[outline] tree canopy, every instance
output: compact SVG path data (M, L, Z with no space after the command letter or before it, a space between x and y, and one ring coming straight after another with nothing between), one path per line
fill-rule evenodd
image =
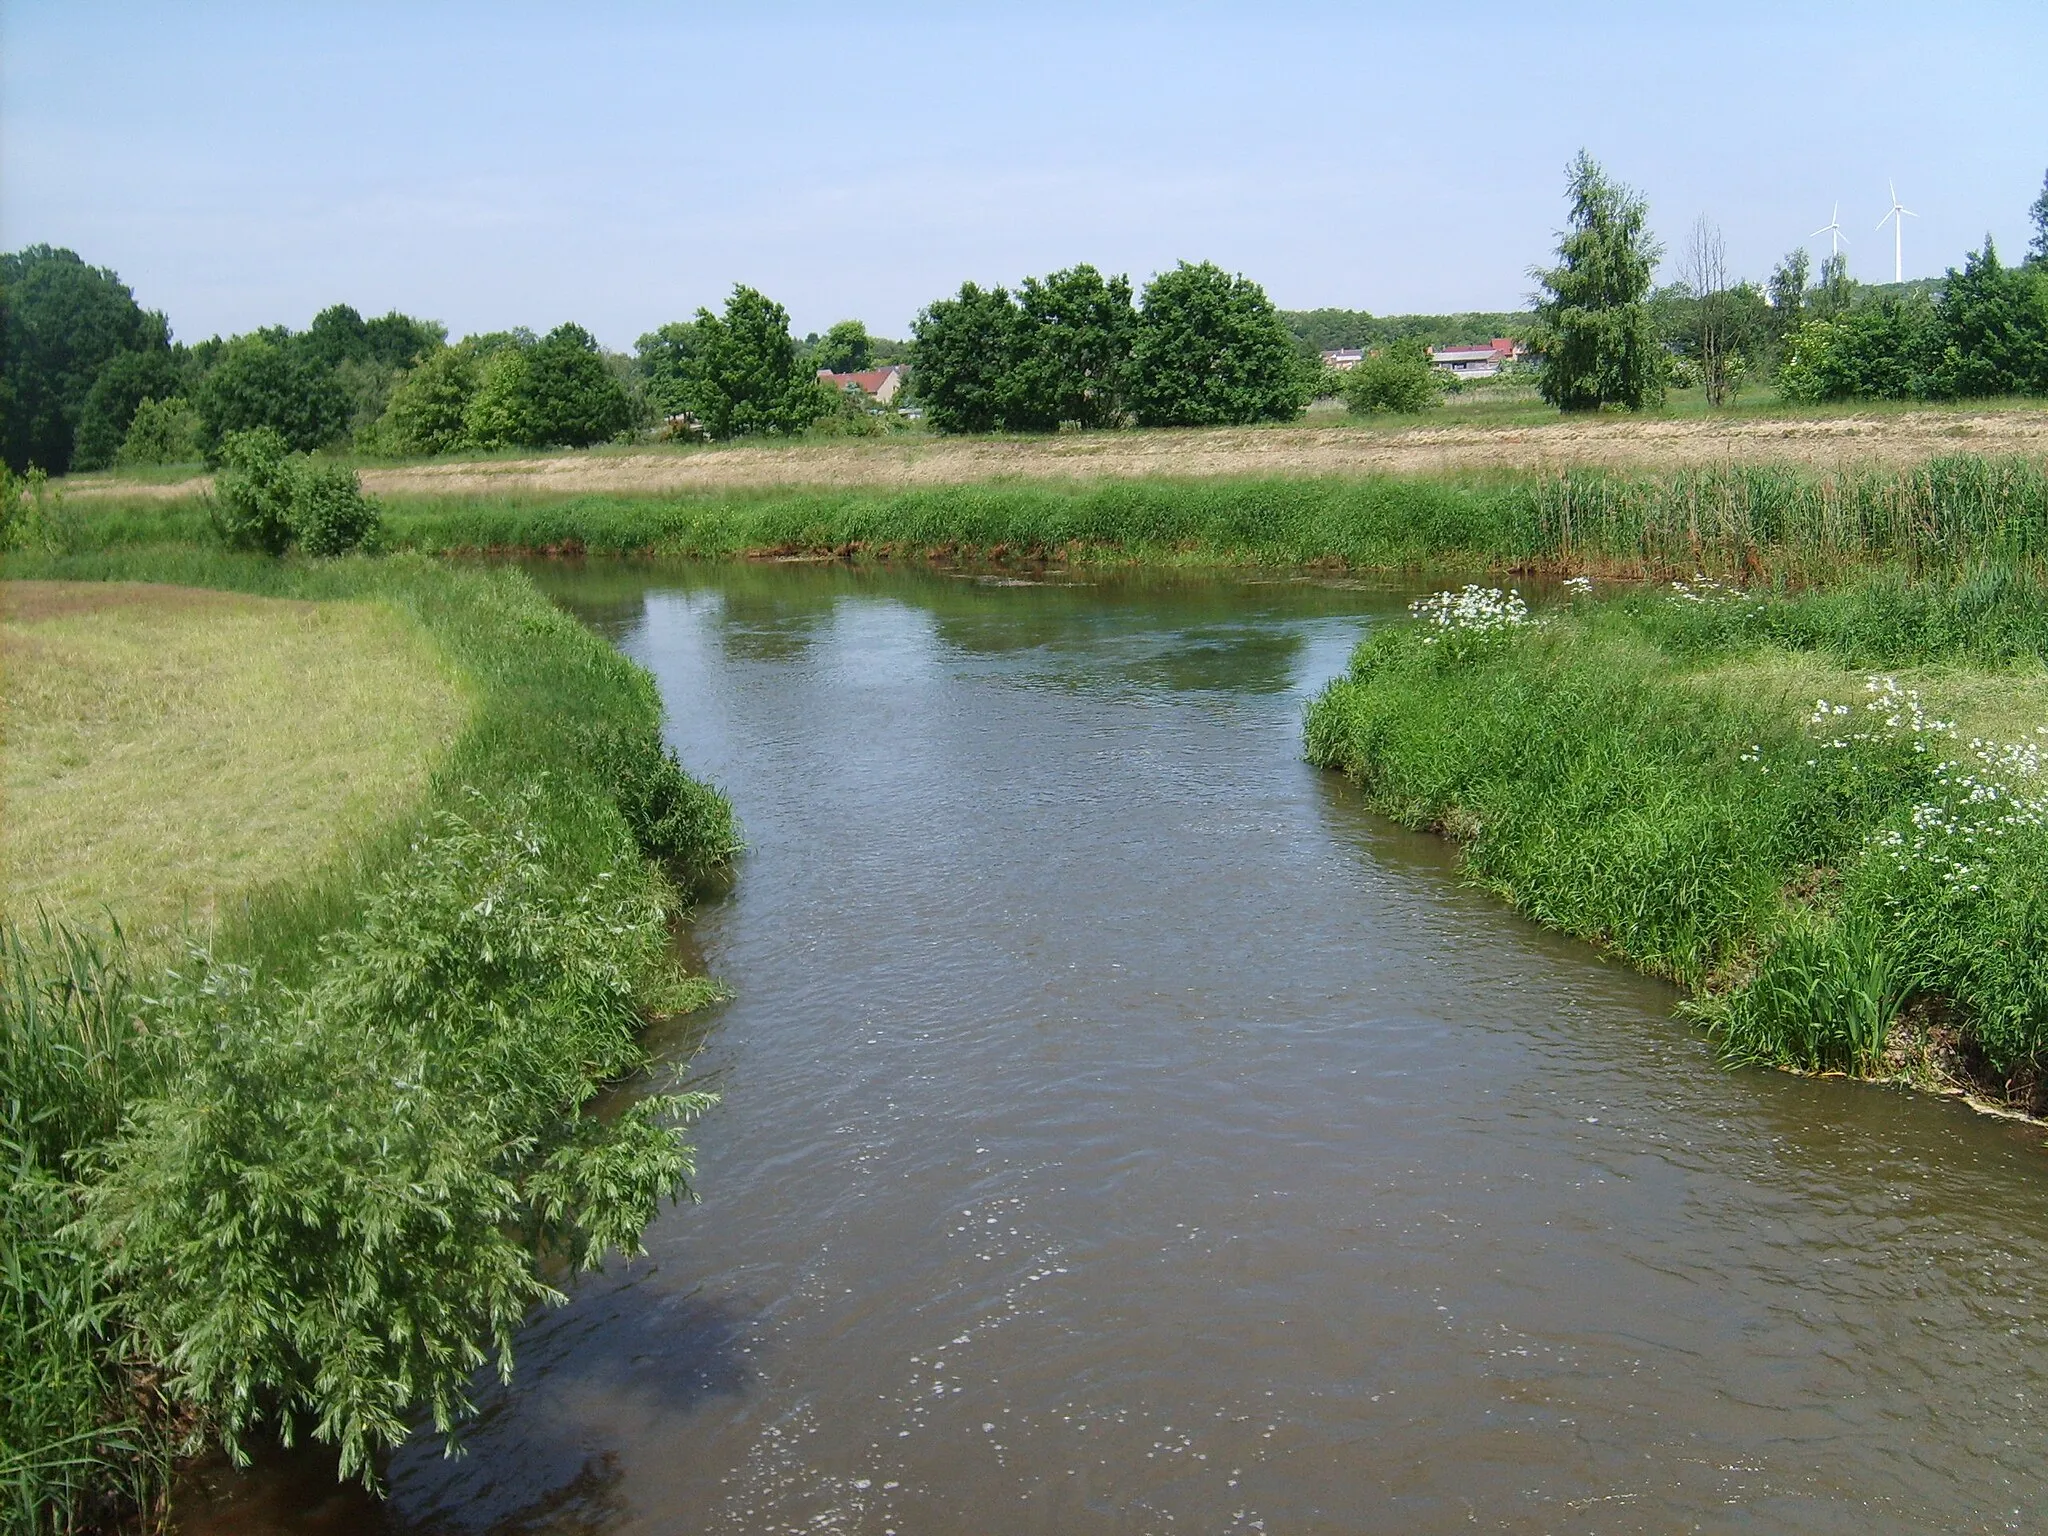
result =
M0 457L17 473L32 464L60 474L72 466L76 433L89 395L102 368L120 353L164 350L168 345L168 328L162 316L143 311L113 270L89 266L72 250L37 245L0 256Z
M1543 364L1539 386L1544 398L1565 411L1594 410L1607 403L1634 410L1662 401L1666 362L1645 304L1662 249L1647 228L1647 205L1633 190L1611 180L1584 149L1568 169L1569 227L1560 236L1557 265L1531 271L1546 295L1537 308Z
M865 371L874 365L872 340L864 323L858 320L843 320L832 325L813 350L811 361L815 368L840 373Z
M467 438L479 446L584 446L611 439L631 425L634 406L624 387L608 368L593 336L579 325L565 323L537 342L500 347L484 359L477 389L464 414Z
M1144 290L1133 341L1130 400L1136 419L1143 425L1239 424L1292 419L1307 402L1314 386L1271 302L1260 285L1208 263L1183 263L1156 278Z
M784 308L751 287L736 285L720 316L699 308L694 325L694 355L689 362L683 394L684 404L708 437L723 439L768 433L787 434L801 432L835 405L799 357Z

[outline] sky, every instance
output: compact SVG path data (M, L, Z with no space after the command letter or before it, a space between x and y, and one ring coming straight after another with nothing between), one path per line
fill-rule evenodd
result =
M1905 222L1905 274L1936 275L1991 233L2016 258L2048 164L2048 4L1516 4L1182 5L664 4L108 4L93 0L0 0L0 250L47 241L114 270L186 340L308 319L335 301L442 320L453 334L577 320L615 349L748 283L785 304L799 335L851 316L890 337L965 279L1004 283L1084 261L1139 281L1182 260L1211 260L1256 279L1282 308L1339 307L1393 313L1521 308L1562 221L1564 165L1581 146L1648 198L1653 228L1675 252L1703 212L1721 225L1734 270L1757 278L1828 219L1837 200L1856 277L1891 279L1888 178L1918 217Z

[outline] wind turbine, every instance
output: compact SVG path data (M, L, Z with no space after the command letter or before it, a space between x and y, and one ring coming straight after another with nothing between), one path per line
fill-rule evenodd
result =
M1810 233L1809 238L1814 238L1823 233L1831 234L1831 255L1839 255L1841 246L1848 243L1839 226L1839 203L1836 202L1830 224Z
M1890 211L1880 221L1876 229L1881 232L1884 221L1892 221L1895 225L1895 283L1903 282L1903 216L1919 216L1903 206L1896 197L1895 183L1888 183L1892 199Z

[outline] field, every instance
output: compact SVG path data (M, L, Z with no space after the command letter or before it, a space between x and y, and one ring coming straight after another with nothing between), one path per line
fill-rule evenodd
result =
M359 602L315 603L139 583L15 582L0 595L0 654L4 656L6 826L0 829L0 909L20 923L40 912L87 922L107 907L133 937L181 924L207 933L222 900L330 863L350 837L421 798L433 764L464 724L468 707L461 684L420 628L387 606Z
M1711 415L1692 410L1565 420L1539 402L1500 401L1481 396L1430 415L1375 423L1313 412L1307 423L1269 427L1074 433L1047 437L939 438L919 432L876 438L595 450L362 466L364 488L376 494L437 497L697 494L793 487L908 489L1032 480L1067 482L1142 478L1287 477L1539 473L1577 467L1659 471L1730 463L1827 469L1856 464L1898 467L1957 452L1993 455L2048 453L2048 413L2035 401L2007 406L1791 409L1767 402ZM75 476L64 485L69 497L185 497L205 488L204 478L189 472Z

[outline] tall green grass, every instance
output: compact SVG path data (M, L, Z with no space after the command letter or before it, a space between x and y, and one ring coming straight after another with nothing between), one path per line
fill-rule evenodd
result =
M1895 572L1873 573L1827 593L1746 592L1711 586L1574 603L1531 623L1444 645L1418 626L1395 626L1372 637L1307 717L1310 759L1349 773L1389 815L1460 837L1471 873L1547 925L1602 943L1637 965L1700 991L1696 1006L1734 1057L1819 1069L1875 1071L1913 1005L1955 1021L1968 1063L2028 1103L2048 1054L2048 783L2038 772L2048 701L2037 671L2048 650L2048 584L2026 567L1991 566L1909 585ZM1869 691L1862 671L1936 665L1961 678L2027 675L2043 716L2012 742L1969 739L1899 691ZM1818 674L1833 697L1824 717L1806 688Z
M2048 476L2039 460L1956 455L1905 468L1866 465L1841 468L1724 464L1650 475L1591 469L1446 477L1410 476L1002 481L914 490L774 490L676 495L392 495L384 505L387 534L397 545L423 551L649 552L719 558L758 553L894 555L1285 566L1327 564L1390 570L1520 568L1650 574L1782 575L1800 581L1833 580L1854 564L1898 561L1913 571L1951 570L1981 558L2031 558L2048 552ZM104 501L62 520L73 547L199 539L205 531L199 504Z
M238 1447L255 1431L330 1440L360 1474L421 1415L450 1430L465 1416L468 1377L488 1357L509 1368L512 1330L533 1303L553 1297L538 1265L550 1252L578 1264L633 1246L660 1198L686 1188L690 1161L678 1127L702 1101L657 1092L602 1122L582 1112L604 1083L645 1070L638 1021L702 1003L708 991L675 975L663 939L678 893L722 869L738 845L729 805L683 772L662 741L652 678L543 599L518 572L453 569L415 558L299 563L176 547L11 557L8 576L169 581L298 598L376 598L414 616L468 680L477 707L425 794L324 869L242 899L166 974L144 972L112 939L58 929L0 931L0 1149L9 1165L0 1242L0 1473L9 1532L63 1531L158 1500L174 1422Z

